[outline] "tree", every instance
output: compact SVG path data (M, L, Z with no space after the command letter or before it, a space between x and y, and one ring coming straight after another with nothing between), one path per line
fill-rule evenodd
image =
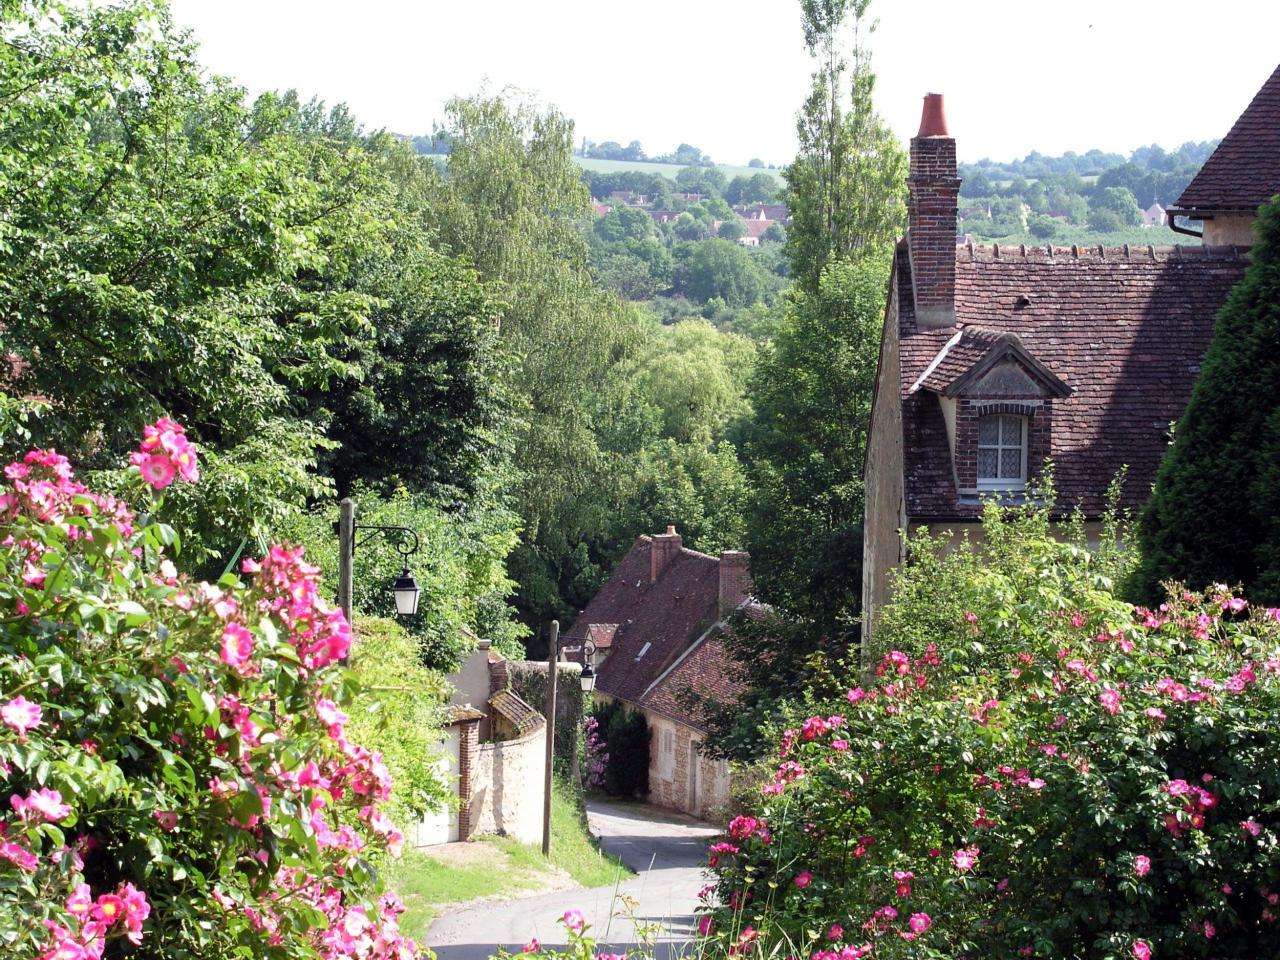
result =
M179 416L206 453L202 493L169 497L163 518L182 533L185 564L223 560L247 531L264 532L330 486L314 467L326 443L324 416L305 416L300 396L357 372L350 353L368 347L377 335L369 321L375 295L352 281L354 265L375 260L401 229L380 160L352 141L353 124L335 111L309 141L297 136L298 113L270 96L248 111L241 90L201 76L189 41L176 32L166 12L140 5L61 10L54 16L40 3L30 13L7 12L0 84L0 219L5 223L0 252L0 301L7 351L19 359L9 385L17 394L50 398L60 415L32 422L36 443L57 447L95 469L111 469L129 444L133 426L162 414ZM420 162L405 145L399 158Z
M717 232L717 236L722 239L732 241L737 241L746 234L746 228L740 219L734 218L722 222Z
M644 240L654 235L654 223L649 213L636 207L622 206L595 220L594 229L597 236L608 242L616 242L628 239Z
M724 189L723 198L729 205L740 205L759 203L771 203L776 200L780 184L771 174L759 173L748 178L741 175L735 176Z
M748 548L751 553L753 577L761 596L796 617L809 618L817 632L846 637L856 635L861 579L862 468L882 323L889 257L832 263L825 272L817 293L797 296L757 364L748 390L756 410L745 453L752 497L748 516Z
M748 163L748 167L753 168L763 168L765 165L763 161L758 158L751 158Z
M746 306L758 301L763 290L759 270L747 250L737 243L717 238L712 238L697 244L678 272L677 289L695 301L704 302L714 297L721 297L730 307Z
M1091 226L1094 215L1103 212L1113 213L1120 224L1124 226L1134 226L1141 223L1141 210L1132 191L1125 187L1107 187L1095 191L1090 203Z
M1173 441L1160 466L1151 499L1142 512L1138 529L1142 558L1134 580L1134 591L1145 600L1159 599L1161 581L1181 581L1196 589L1211 584L1244 585L1255 602L1280 606L1280 398L1280 357L1275 348L1280 339L1280 201L1262 209L1257 224L1258 243L1252 248L1250 267L1217 316L1212 338L1186 410L1177 425Z
M898 237L904 218L904 183L907 171L906 156L893 133L875 111L873 100L875 76L871 69L869 51L862 41L862 31L872 29L865 19L870 0L800 0L806 46L817 63L811 92L799 114L797 122L799 153L784 173L792 222L787 236L793 278L805 292L816 293L825 266L835 260L856 256L861 250L881 251ZM852 96L846 109L846 82Z
M701 193L707 196L719 197L726 186L726 179L724 175L717 167L687 166L678 171L674 181L681 191Z

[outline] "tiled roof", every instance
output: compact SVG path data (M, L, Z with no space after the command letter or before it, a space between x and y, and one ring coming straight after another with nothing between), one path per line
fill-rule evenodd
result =
M585 635L587 640L591 641L597 650L603 650L611 647L618 628L618 624L610 624L592 623L587 627Z
M651 537L641 536L564 636L569 643L581 642L592 624L617 624L610 652L599 669L596 690L635 703L661 673L718 619L719 564L718 559L683 547L672 557L656 582L650 583Z
M1007 357L1015 359L1035 379L1039 381L1048 395L1068 396L1071 390L1026 349L1017 333L1010 331L996 331L972 325L963 327L948 340L928 364L911 389L912 394L922 388L947 396L957 395L968 384L992 367L996 362Z
M1280 67L1279 65L1170 210L1194 217L1194 212L1252 212L1280 192Z
M700 697L710 698L722 704L735 702L746 686L738 677L735 666L724 647L720 630L711 630L685 655L657 679L641 700L642 705L688 726L705 731L701 717L695 716L680 702L684 691L690 690Z
M1136 507L1146 500L1166 444L1168 425L1182 413L1212 331L1215 315L1248 263L1235 248L1038 248L961 246L957 251L955 306L958 327L977 326L988 334L1014 333L1024 348L1071 389L1070 397L1054 401L1051 447L1061 510L1071 510L1078 501L1089 516L1102 512L1107 485L1124 464L1129 467L1124 503ZM957 498L945 422L937 395L912 388L957 329L917 329L912 304L909 258L903 241L897 248L897 268L906 513L913 519L965 519L979 516L981 507Z
M504 718L522 734L532 731L545 722L543 716L513 691L505 688L494 694L488 702L494 713Z

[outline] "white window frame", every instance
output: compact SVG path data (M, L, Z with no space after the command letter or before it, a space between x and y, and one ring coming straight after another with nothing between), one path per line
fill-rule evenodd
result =
M1015 448L1010 444L1004 443L1003 422L1000 426L996 444L982 444L979 439L981 435L981 422L989 418L1005 419L1010 418L1018 420L1020 425L1020 474L1018 478L990 478L976 477L976 486L979 491L996 491L1017 492L1026 490L1028 454L1029 416L1000 412L994 412L978 417L976 444L976 451L987 449L996 450L996 464L998 473L1002 452ZM975 452L975 473L979 468L980 454Z

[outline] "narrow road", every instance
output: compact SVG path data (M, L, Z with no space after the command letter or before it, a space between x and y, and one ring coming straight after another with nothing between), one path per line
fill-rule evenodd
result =
M679 945L692 938L697 893L708 881L704 872L707 844L718 828L677 814L645 806L590 802L588 812L591 831L601 838L602 846L636 870L638 875L612 886L555 892L525 899L489 900L442 916L430 928L425 939L441 960L487 960L500 945L516 953L534 936L545 946L564 946L566 939L559 918L569 909L581 910L602 948L609 944L618 952L638 942L632 919L616 915L626 907L620 900L625 897L635 902L631 912L635 924L662 924L663 930L658 940L658 958L677 954Z

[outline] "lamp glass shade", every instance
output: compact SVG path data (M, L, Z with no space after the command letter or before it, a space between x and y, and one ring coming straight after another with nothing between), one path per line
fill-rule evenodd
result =
M406 565L400 575L394 583L392 589L395 599L397 615L402 616L411 616L417 612L419 597L421 591L415 579Z
M594 686L595 678L595 673L591 665L589 664L583 667L580 677L581 689L584 694L591 694Z

